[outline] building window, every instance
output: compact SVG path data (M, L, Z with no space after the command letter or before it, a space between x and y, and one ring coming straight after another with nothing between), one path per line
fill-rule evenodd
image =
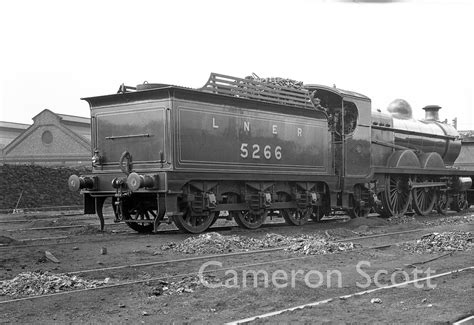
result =
M41 138L42 138L42 142L47 145L52 143L53 139L52 133L51 132L47 130L48 131L44 131Z

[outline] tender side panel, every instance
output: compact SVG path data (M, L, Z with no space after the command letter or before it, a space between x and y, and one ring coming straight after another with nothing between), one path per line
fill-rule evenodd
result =
M184 103L178 103L176 111L177 146L176 150L177 160L176 169L203 170L230 170L244 172L254 171L292 173L329 173L329 143L327 121L315 118L301 117L290 115L224 106L206 106L202 104Z
M139 104L116 107L112 107L99 111L95 114L96 140L96 147L103 158L104 165L117 165L123 152L127 151L131 154L134 165L159 161L160 157L160 151L165 152L165 122L166 120L165 107Z

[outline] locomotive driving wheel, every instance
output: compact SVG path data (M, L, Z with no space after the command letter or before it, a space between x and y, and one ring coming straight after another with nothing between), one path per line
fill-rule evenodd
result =
M311 207L303 209L283 209L282 211L282 215L285 221L288 225L293 225L297 226L304 225L312 215L313 212Z
M256 229L262 226L267 216L267 212L263 210L254 211L252 210L244 210L246 211L234 212L233 211L234 219L239 226L244 228L251 229Z
M153 232L154 228L154 220L157 216L157 210L156 206L149 202L136 199L128 199L122 202L122 212L125 223L132 229L138 232L143 233L149 233ZM128 219L131 222L127 222Z
M403 216L406 212L410 203L410 191L409 186L408 177L404 176L393 176L387 175L385 178L385 189L381 196L382 200L383 208L381 212L384 217L399 216Z
M430 213L433 209L437 201L437 190L433 187L426 187L422 188L412 188L412 204L414 209L418 215L424 216ZM424 182L428 180L424 178L419 178L414 181Z
M219 212L204 212L198 215L192 213L191 209L187 208L182 215L174 215L174 221L175 225L181 230L188 233L193 233L195 234L200 233L208 229L213 223L217 218Z

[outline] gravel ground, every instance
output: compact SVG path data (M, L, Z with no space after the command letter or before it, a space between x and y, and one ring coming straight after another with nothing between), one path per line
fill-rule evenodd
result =
M251 265L271 260L297 258L293 261L268 263L260 267L237 269L237 281L257 282L258 286L208 288L195 276L186 274L197 271L205 261L83 274L75 277L90 284L102 282L109 278L109 283L171 275L183 275L130 286L96 290L73 294L6 304L2 305L2 321L9 323L78 323L82 322L117 323L224 322L309 302L350 293L358 290L353 283L364 279L356 273L356 265L362 261L371 262L365 269L372 278L378 270L385 269L390 271L389 275L379 277L380 282L387 283L392 273L398 270L413 271L413 264L424 270L430 267L438 272L470 265L473 261L470 246L446 256L444 251L405 250L403 245L368 251L336 248L329 254L305 254L305 246L310 250L314 241L317 253L327 249L324 245L336 239L407 230L432 224L435 228L425 232L404 234L391 238L390 242L407 242L414 247L418 241L436 242L438 235L446 234L460 242L454 234L464 234L467 244L471 245L470 234L474 233L473 214L459 216L440 217L435 216L407 218L406 222L397 222L373 217L316 224L310 223L304 227L263 228L253 232L235 229L196 236L181 234L139 235L132 233L124 224L99 234L94 227L83 233L78 233L76 229L39 231L33 234L37 237L66 235L82 243L44 246L38 241L34 247L21 248L17 241L32 236L33 232L6 232L15 227L23 229L24 225L2 224L0 230L0 241L4 246L0 252L0 280L11 280L23 273L61 277L74 270L167 260L224 251L243 251L259 248L295 245L295 251L282 251L266 254L218 259L223 268L246 264ZM317 310L316 314L301 317L302 322L397 322L406 323L430 321L449 322L472 309L468 297L472 297L472 273L466 278L460 277L458 282L447 280L444 291L436 291L439 301L432 300L423 289L416 291L401 289L358 300L340 301ZM243 270L273 274L279 270L290 272L298 269L305 273L296 276L294 288L277 288L272 285L265 287L262 279L242 274ZM314 269L324 274L328 271L340 270L343 275L343 283L341 288L322 286L314 290L306 286L304 276ZM205 280L211 284L221 284L233 278L222 269L206 273ZM385 245L389 241L385 236L364 241L364 246ZM300 317L287 315L269 321L289 322ZM431 304L435 306L420 314L415 307ZM61 282L67 290L73 283L70 275ZM55 263L45 257L46 250L51 252L60 262ZM372 298L380 298L382 303L370 303ZM307 278L317 282L317 273ZM5 295L0 297L0 302L12 298ZM442 301L447 301L446 307L437 308ZM228 224L220 219L216 225ZM402 307L409 311L400 313Z

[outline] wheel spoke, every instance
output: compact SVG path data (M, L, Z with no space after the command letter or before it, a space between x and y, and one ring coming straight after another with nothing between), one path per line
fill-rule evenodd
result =
M151 221L149 213L152 209L150 205L147 201L143 201L136 197L135 198L131 198L123 201L122 205L122 209L125 223L131 228L136 231L144 233L148 233L154 231L154 223L150 222L139 222L142 221ZM132 220L138 222L127 222L127 220Z
M383 207L380 211L386 217L402 215L406 212L410 201L410 196L411 194L408 185L408 180L406 177L398 176L391 176L387 175L385 179L385 190L382 196L381 196ZM413 195L416 196L420 194L417 193Z

